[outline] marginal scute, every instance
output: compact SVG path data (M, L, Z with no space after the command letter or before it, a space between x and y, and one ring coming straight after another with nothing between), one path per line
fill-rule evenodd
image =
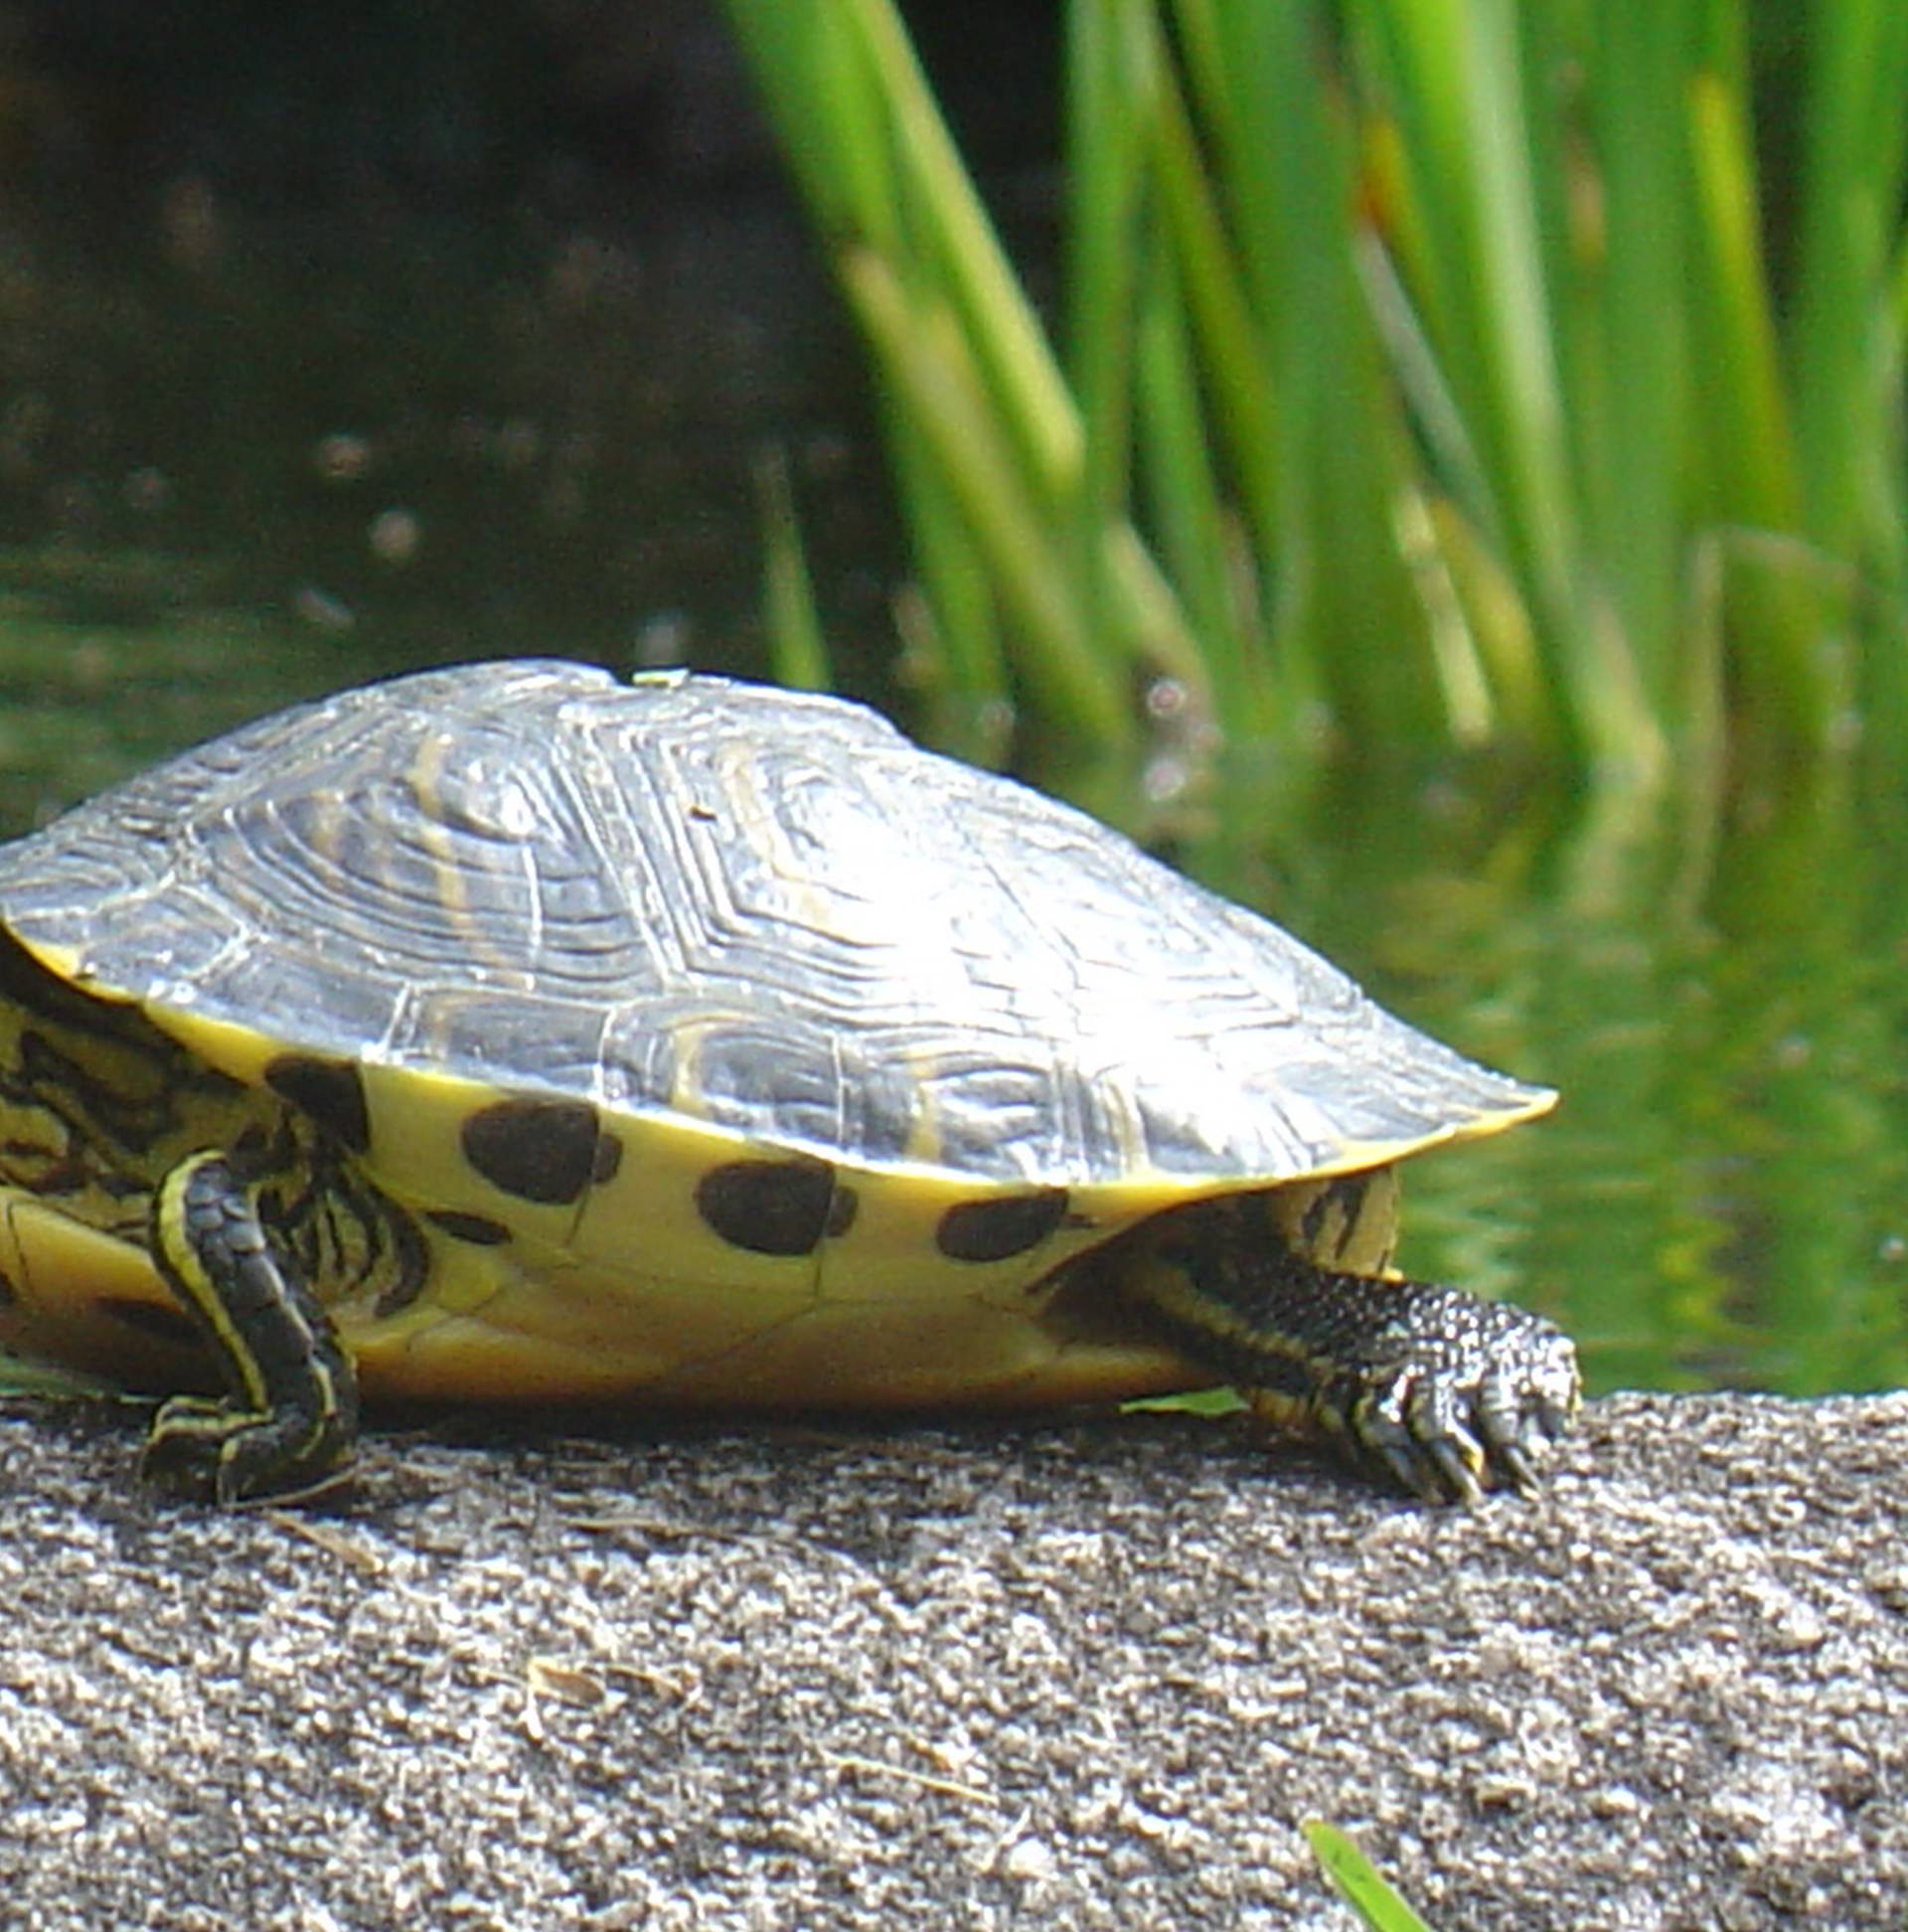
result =
M464 1156L480 1176L503 1193L540 1205L563 1206L576 1202L592 1181L599 1146L597 1114L588 1102L535 1097L501 1100L476 1112L465 1123L461 1134Z
M1065 1216L1069 1200L1065 1190L1054 1188L1019 1195L992 1197L959 1204L945 1210L935 1232L936 1247L949 1259L987 1263L1007 1259L1033 1249L1055 1230Z
M307 1054L287 1053L274 1057L264 1069L265 1084L280 1097L307 1115L351 1153L363 1154L370 1149L370 1120L363 1081L359 1069L352 1061Z
M829 1163L810 1157L738 1160L714 1169L702 1178L696 1191L697 1209L708 1226L725 1243L752 1252L781 1257L810 1254L829 1230L836 1199L835 1170Z

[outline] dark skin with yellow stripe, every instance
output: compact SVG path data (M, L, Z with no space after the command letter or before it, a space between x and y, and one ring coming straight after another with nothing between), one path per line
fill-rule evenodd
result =
M282 1258L260 1220L252 1199L221 1154L199 1154L175 1167L153 1197L151 1250L159 1272L210 1341L232 1387L225 1399L187 1394L168 1399L155 1419L141 1462L142 1475L168 1486L203 1493L225 1506L248 1500L310 1500L348 1479L359 1427L360 1405L356 1374L331 1320L297 1270Z

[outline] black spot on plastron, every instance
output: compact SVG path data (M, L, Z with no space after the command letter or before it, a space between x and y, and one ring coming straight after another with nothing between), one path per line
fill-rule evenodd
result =
M300 1110L349 1151L361 1155L370 1149L370 1128L368 1108L361 1072L355 1062L300 1054L281 1054L268 1063L263 1073L266 1086Z
M942 1215L935 1234L936 1245L947 1258L985 1263L1009 1258L1035 1247L1059 1226L1067 1211L1068 1197L1064 1189L1048 1189L1026 1195L987 1198L954 1206Z
M435 1225L458 1240L475 1245L492 1246L505 1244L513 1238L513 1230L503 1222L485 1215L451 1209L427 1210L425 1217Z
M838 1185L835 1190L828 1210L824 1231L828 1237L835 1238L847 1233L853 1225L859 1209L859 1199L854 1190L846 1185Z
M828 1230L836 1195L833 1166L816 1158L796 1156L787 1158L737 1161L716 1169L703 1177L696 1190L697 1208L710 1228L729 1245L765 1255L796 1256L811 1253Z
M620 1169L623 1153L622 1144L613 1136L603 1132L597 1140L592 1160L591 1181L593 1185L602 1186L614 1179Z
M599 1143L596 1113L587 1102L556 1099L526 1098L498 1101L467 1119L461 1135L463 1154L477 1172L500 1191L543 1206L574 1204L591 1182Z
M16 1285L0 1270L0 1310L13 1306L21 1298Z
M145 1339L159 1341L175 1347L198 1349L204 1345L198 1326L181 1310L128 1297L94 1297L92 1305L97 1312Z

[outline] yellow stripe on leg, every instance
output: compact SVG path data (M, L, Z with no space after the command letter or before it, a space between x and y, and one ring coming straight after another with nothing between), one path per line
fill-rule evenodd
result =
M153 1257L164 1279L209 1336L236 1386L234 1391L255 1415L268 1411L268 1393L262 1371L252 1352L233 1320L230 1309L188 1234L185 1203L194 1178L225 1157L209 1150L183 1160L168 1173L154 1198L151 1216Z

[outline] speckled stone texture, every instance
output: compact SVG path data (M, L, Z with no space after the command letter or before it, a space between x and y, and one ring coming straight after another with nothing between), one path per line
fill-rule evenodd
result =
M167 1506L130 1485L137 1425L120 1410L0 1403L0 1917L7 1925L337 1932L340 1928L1346 1927L1295 1828L1315 1813L1348 1827L1440 1929L1890 1927L1908 1911L1908 1395L1800 1405L1756 1398L1616 1398L1592 1406L1540 1505L1494 1498L1481 1513L1435 1512L1362 1489L1298 1452L1261 1452L1224 1427L1138 1417L1028 1431L667 1434L643 1439L375 1437L360 1494L340 1516L215 1515Z

